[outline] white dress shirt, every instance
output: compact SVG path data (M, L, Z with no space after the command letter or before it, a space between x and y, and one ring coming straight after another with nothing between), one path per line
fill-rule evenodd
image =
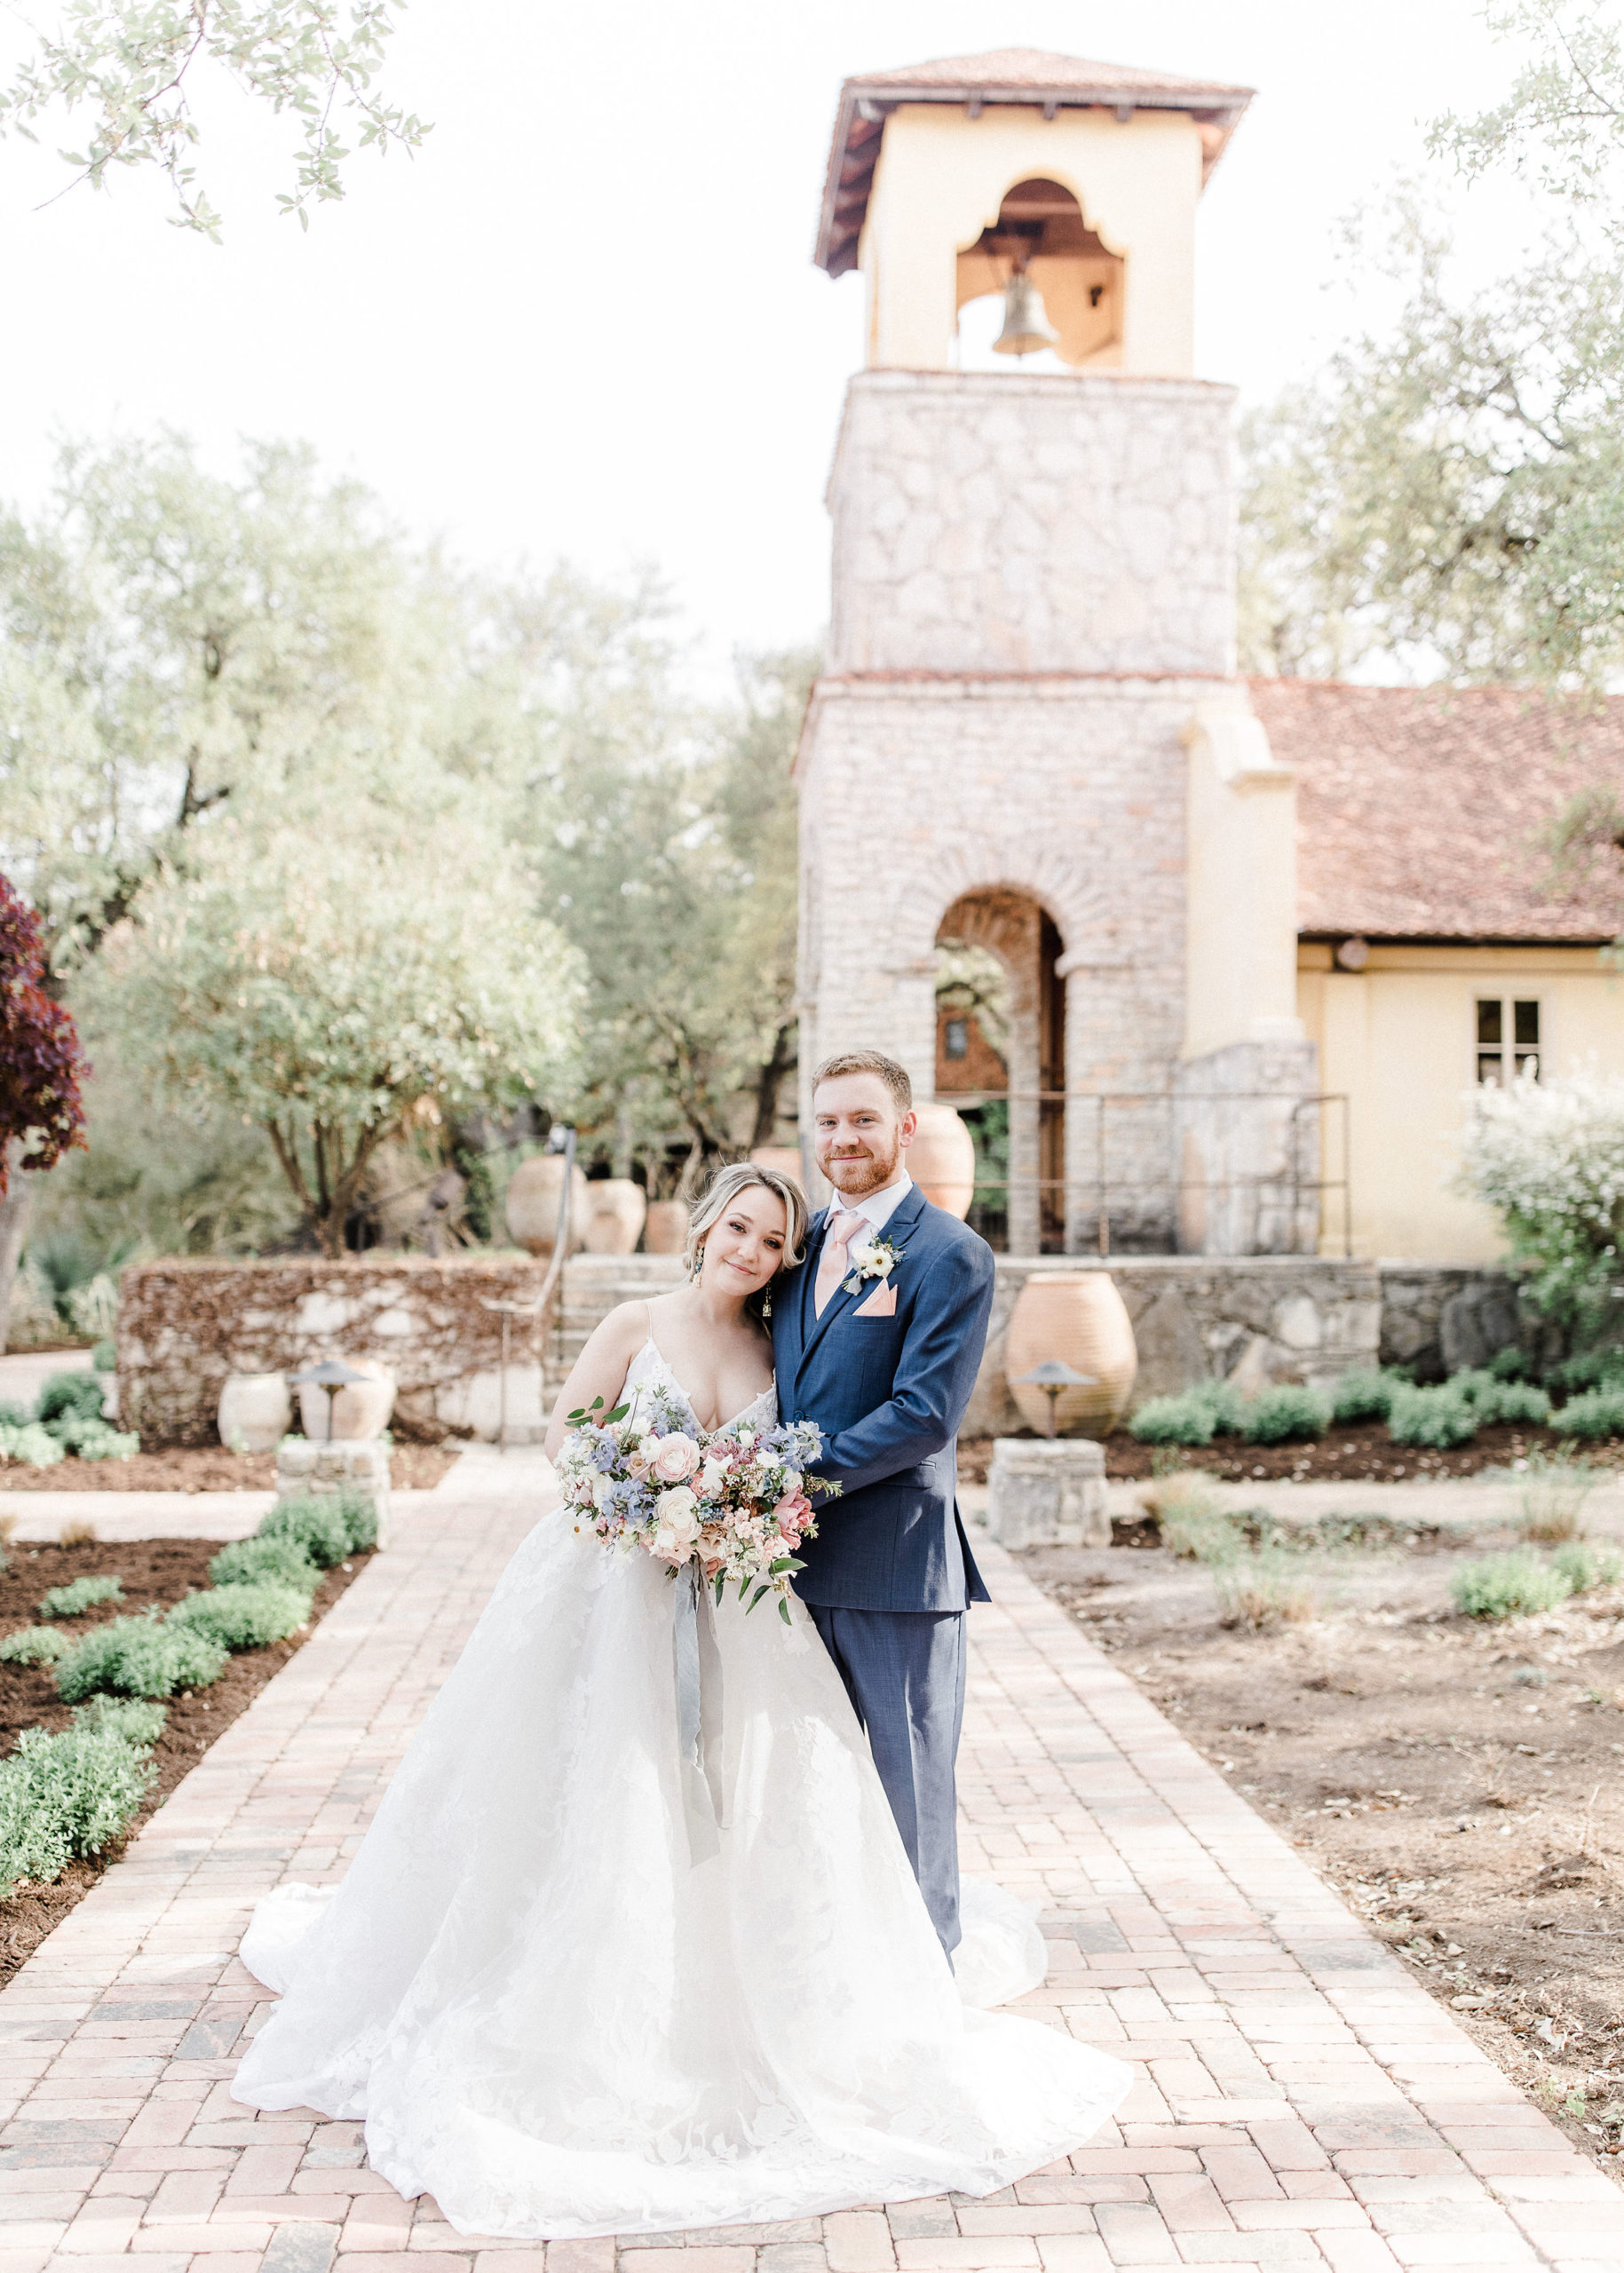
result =
M880 1232L912 1187L912 1180L905 1167L894 1180L883 1187L858 1198L849 1198L836 1192L831 1202L831 1207L863 1216L867 1224L867 1233L855 1235L860 1244L866 1245L868 1239Z

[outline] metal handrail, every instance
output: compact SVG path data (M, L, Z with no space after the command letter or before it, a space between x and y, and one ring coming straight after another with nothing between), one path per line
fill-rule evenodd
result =
M511 1324L516 1316L543 1321L543 1340L551 1325L551 1310L568 1250L573 1187L578 1139L574 1128L555 1124L544 1149L551 1153L563 1153L565 1167L552 1253L540 1291L527 1302L481 1297L481 1306L501 1316L501 1359L499 1381L499 1449L503 1454L508 1447L508 1379Z
M1111 1253L1110 1204L1134 1196L1153 1195L1175 1200L1185 1191L1224 1193L1265 1184L1290 1192L1294 1215L1306 1194L1342 1193L1343 1255L1351 1256L1351 1149L1350 1100L1345 1093L1323 1092L1305 1098L1299 1091L1228 1090L1204 1092L1168 1089L1132 1092L1066 1089L965 1090L938 1089L934 1102L970 1109L994 1103L1067 1106L1091 1103L1096 1108L1096 1163L1093 1176L975 1177L976 1192L1024 1191L1061 1195L1062 1206L1075 1193L1092 1199L1097 1215L1097 1242L1101 1255ZM1107 1168L1106 1109L1117 1105L1176 1107L1190 1104L1245 1104L1248 1103L1289 1104L1294 1130L1288 1172L1277 1178L1240 1177L1168 1182L1112 1176ZM1339 1177L1304 1178L1298 1168L1296 1131L1303 1112L1340 1107L1343 1175Z

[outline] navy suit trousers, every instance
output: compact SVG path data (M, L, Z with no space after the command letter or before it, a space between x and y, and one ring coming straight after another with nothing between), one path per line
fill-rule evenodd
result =
M855 1712L868 1736L875 1763L935 1928L949 1960L961 1937L955 1766L964 1705L967 1651L964 1612L867 1611L809 1604L807 1609L842 1677Z

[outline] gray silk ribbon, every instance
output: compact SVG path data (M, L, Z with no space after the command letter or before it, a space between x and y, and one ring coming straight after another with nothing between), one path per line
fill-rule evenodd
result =
M722 1713L722 1664L715 1635L710 1599L699 1565L692 1559L678 1571L674 1584L673 1659L680 1767L691 1863L696 1865L719 1853L719 1829L727 1824L718 1749Z

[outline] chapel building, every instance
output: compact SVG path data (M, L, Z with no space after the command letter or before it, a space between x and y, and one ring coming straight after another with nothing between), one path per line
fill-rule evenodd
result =
M1524 691L1383 688L1240 677L1235 663L1234 390L1193 373L1194 225L1200 195L1250 100L1249 89L1016 49L861 76L842 89L815 256L830 276L861 272L867 363L851 381L828 493L835 538L828 661L810 701L800 749L802 1127L812 1066L837 1048L875 1044L907 1064L921 1097L959 1100L981 1140L977 1216L1010 1253L1343 1254L1475 1263L1500 1252L1494 1219L1448 1189L1452 1148L1473 1082L1624 1060L1624 999L1604 952L1624 923L1620 879L1557 875L1541 836L1576 793L1620 780L1624 705L1574 717ZM947 955L993 957L1006 983L998 1033L938 995ZM978 368L964 343L977 302L1002 312L997 366Z

